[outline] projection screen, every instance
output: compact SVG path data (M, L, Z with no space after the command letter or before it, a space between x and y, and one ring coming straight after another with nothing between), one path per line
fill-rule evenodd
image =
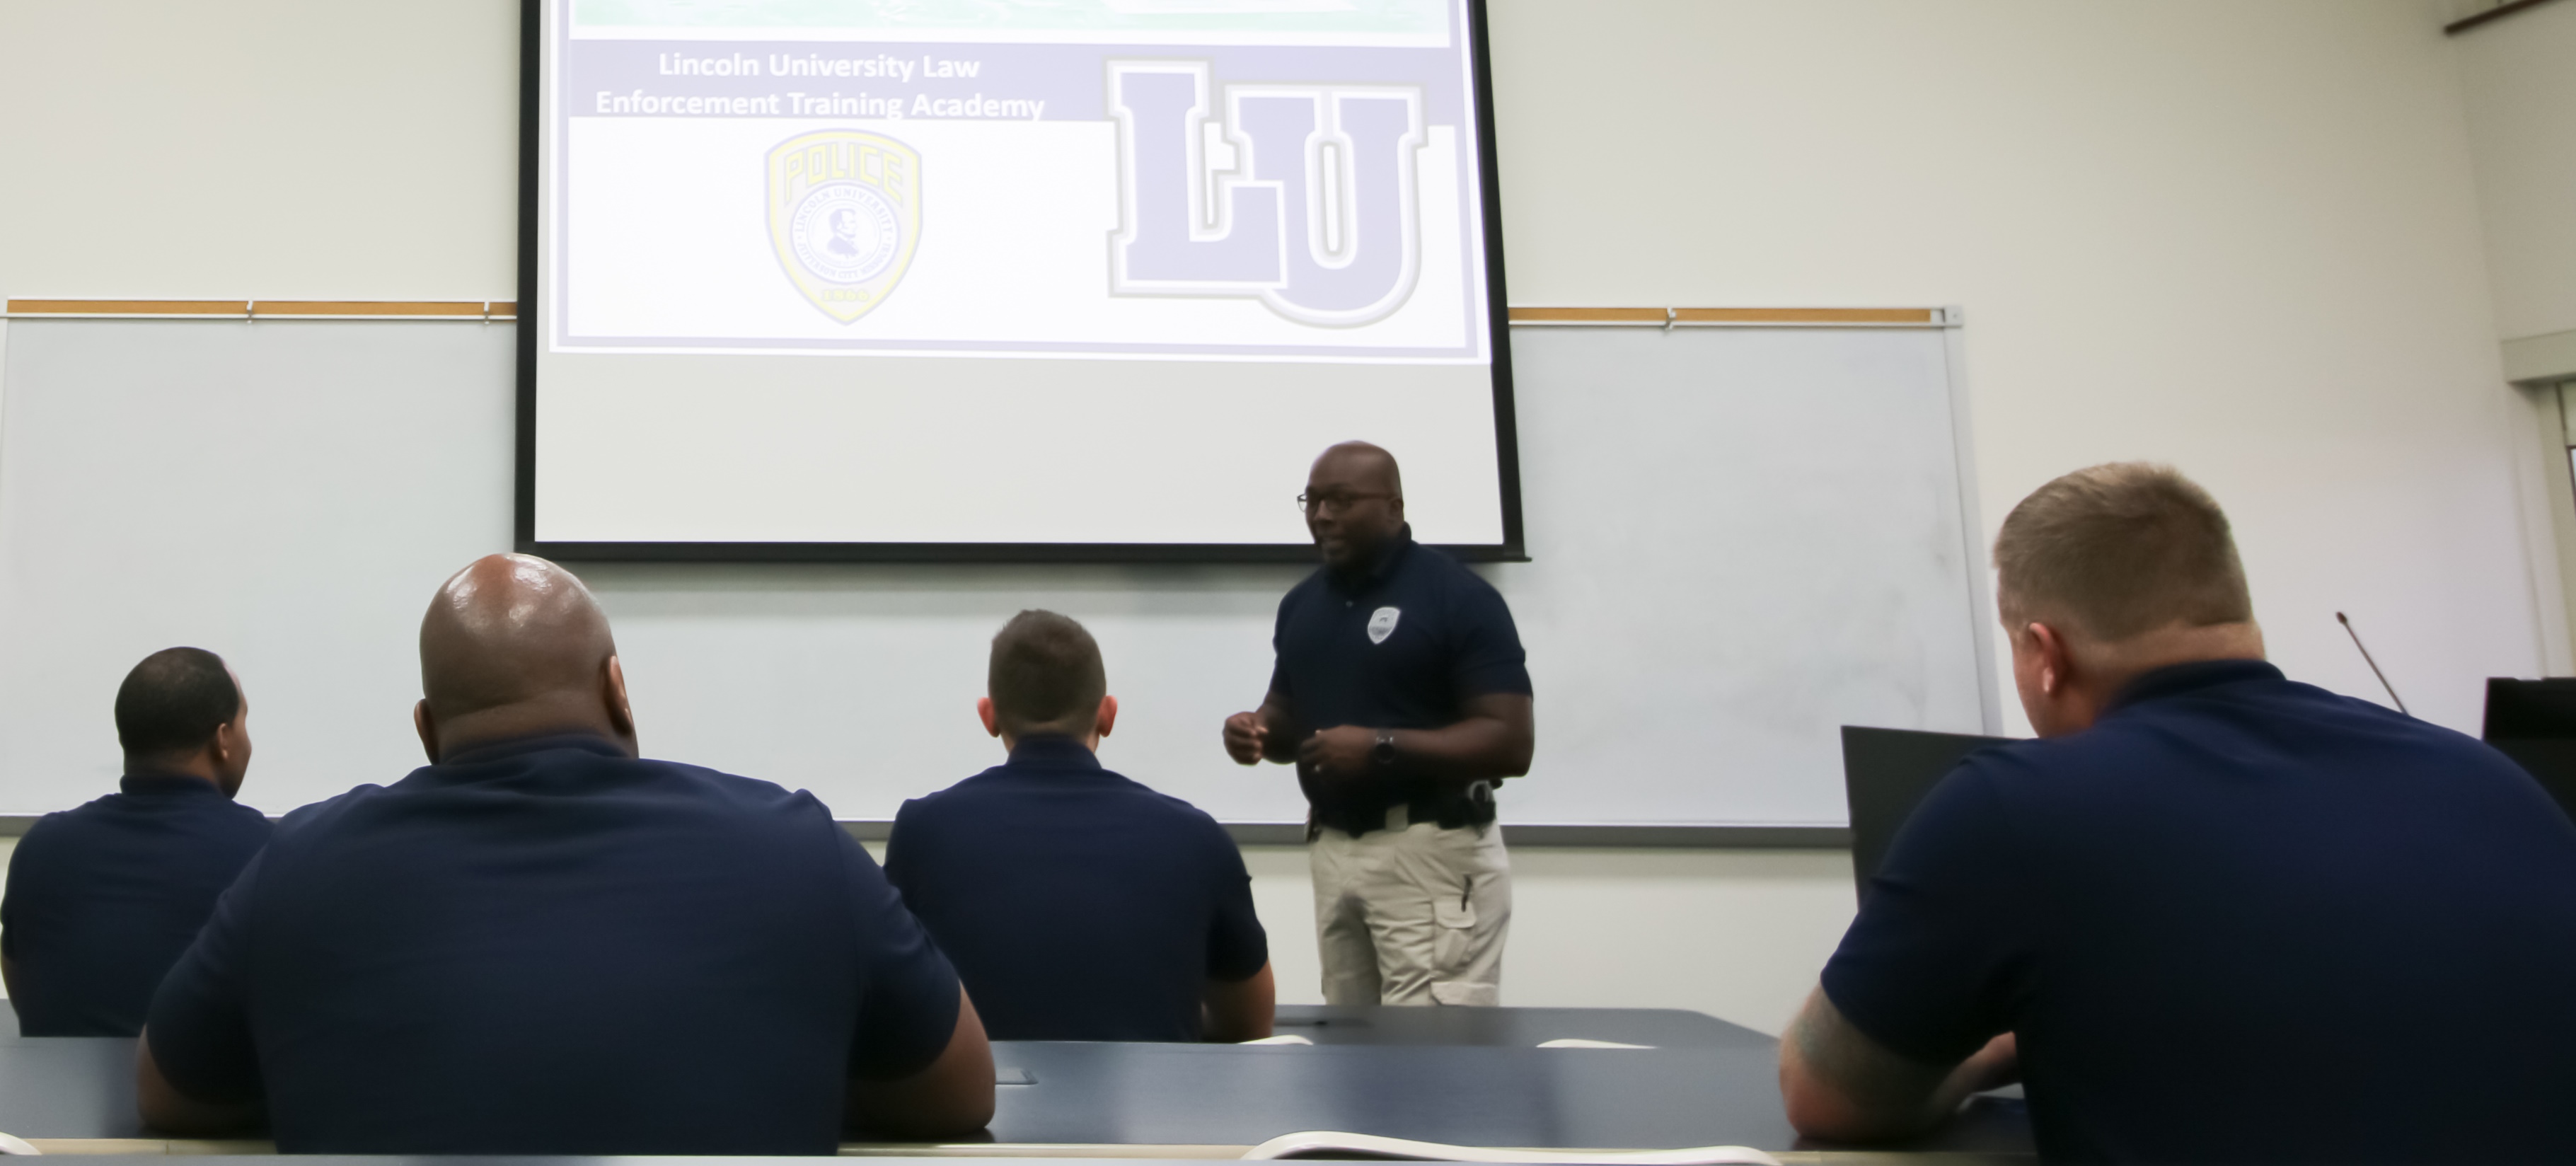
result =
M1289 559L1311 554L1294 500L1314 455L1340 440L1373 440L1399 456L1416 537L1478 559L1522 555L1481 3L1433 0L527 0L517 530L521 548L559 558Z

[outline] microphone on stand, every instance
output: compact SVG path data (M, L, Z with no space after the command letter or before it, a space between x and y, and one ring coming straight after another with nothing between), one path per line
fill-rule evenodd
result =
M2336 611L2335 617L2348 633L2363 658L2402 714L2412 716L2362 642L2348 617L2342 611Z

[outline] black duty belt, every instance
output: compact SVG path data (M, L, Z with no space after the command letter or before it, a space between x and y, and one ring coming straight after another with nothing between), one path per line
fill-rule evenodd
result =
M1386 829L1386 809L1396 805L1406 806L1410 822L1433 822L1445 829L1486 826L1494 822L1497 816L1492 781L1476 781L1462 788L1423 790L1409 797L1343 806L1311 807L1307 837L1311 843L1325 826L1356 836Z

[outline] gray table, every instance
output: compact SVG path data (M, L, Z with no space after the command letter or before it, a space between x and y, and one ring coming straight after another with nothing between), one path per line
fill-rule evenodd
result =
M1291 1131L1329 1129L1467 1144L1538 1147L1652 1148L1739 1143L1772 1150L1802 1148L1786 1123L1777 1093L1774 1055L1766 1042L1731 1046L1640 1050L1548 1049L1453 1045L1225 1046L997 1041L994 1055L1004 1078L1030 1081L1001 1087L989 1140L1005 1144L1248 1146ZM132 1040L113 1038L24 1038L0 1044L0 1129L30 1139L150 1138L133 1111ZM1909 1149L2029 1153L2027 1125L2016 1102L1986 1102L1935 1139Z
M135 1108L133 1039L124 1038L12 1038L0 1043L0 1130L23 1138L137 1138L158 1136L143 1127Z

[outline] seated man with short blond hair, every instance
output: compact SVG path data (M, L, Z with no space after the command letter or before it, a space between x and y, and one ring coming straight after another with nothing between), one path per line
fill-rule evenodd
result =
M1008 751L1006 762L899 808L888 845L886 873L959 971L996 1040L1237 1041L1269 1036L1275 995L1264 932L1255 915L1245 863L1229 835L1204 811L1103 768L1094 752L1117 720L1098 644L1079 623L1058 613L1021 611L993 638L988 665L988 695L976 703L982 724Z
M1999 599L2023 706L2042 739L1973 753L1931 793L1900 832L1810 1002L1781 1043L1781 1081L1791 1120L1807 1136L1850 1142L1902 1137L1936 1124L1970 1092L2022 1076L2041 1156L2048 1161L2576 1161L2576 825L2513 763L2475 740L2374 705L2289 681L2268 663L2228 521L2208 494L2166 467L2119 463L2071 473L2037 490L2006 518L1995 547Z

